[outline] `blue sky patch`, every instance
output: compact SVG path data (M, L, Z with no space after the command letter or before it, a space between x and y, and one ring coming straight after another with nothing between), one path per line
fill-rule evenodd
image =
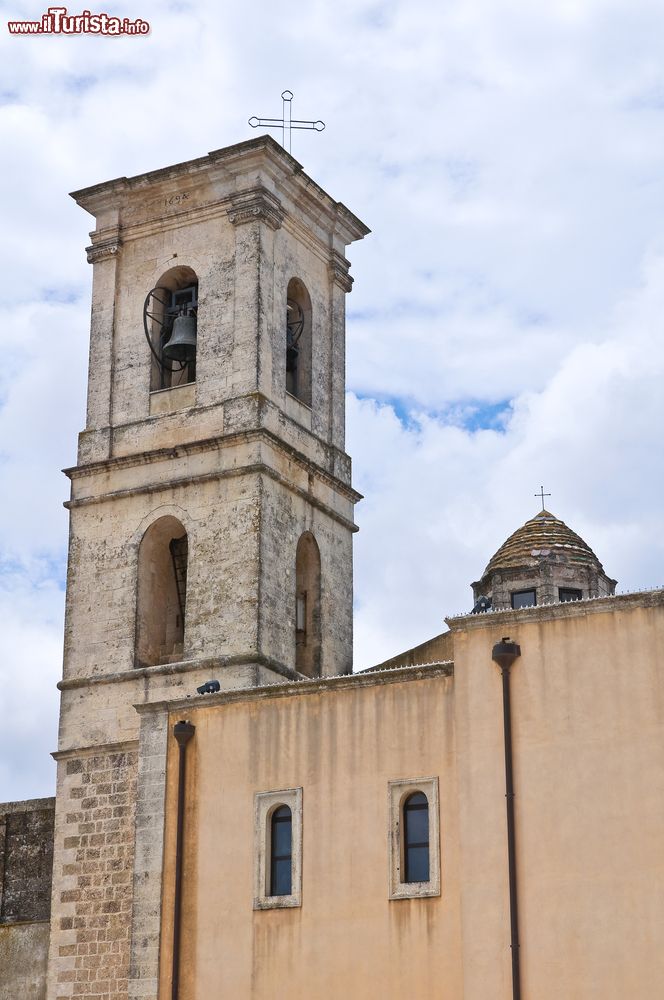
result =
M447 414L449 422L453 423L472 433L484 430L491 430L504 433L512 413L512 405L510 400L505 400L494 403L476 402L462 402L457 408L453 406L448 409Z
M67 90L76 94L84 94L91 90L99 81L99 77L92 74L86 74L84 75L68 75L63 78L64 85Z
M41 301L49 303L68 304L72 304L78 301L80 297L80 292L75 290L70 287L65 287L61 288L51 288L41 289L40 296Z
M38 588L47 585L56 586L59 591L64 592L66 584L67 559L64 553L56 556L52 553L41 553L30 557L29 561L13 558L4 558L0 555L0 587L12 589L18 579L31 587Z
M503 400L493 403L474 400L461 400L452 402L443 409L428 409L411 398L355 392L356 398L375 402L379 405L390 407L401 424L408 431L418 430L421 417L429 417L447 425L454 426L472 433L489 430L505 434L512 412L512 404L510 400Z

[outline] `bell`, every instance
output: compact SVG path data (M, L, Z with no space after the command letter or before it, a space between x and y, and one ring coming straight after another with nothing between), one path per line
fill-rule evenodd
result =
M177 316L174 322L171 337L163 347L163 354L166 359L182 363L188 363L194 361L196 356L197 332L197 320L193 314Z

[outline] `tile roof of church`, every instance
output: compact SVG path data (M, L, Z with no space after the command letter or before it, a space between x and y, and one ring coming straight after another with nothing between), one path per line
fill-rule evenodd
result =
M578 564L591 565L603 572L602 565L590 546L561 520L546 510L542 510L534 517L526 522L509 537L491 558L482 577L499 569L523 565L534 558L547 555L552 552L566 555L569 562Z

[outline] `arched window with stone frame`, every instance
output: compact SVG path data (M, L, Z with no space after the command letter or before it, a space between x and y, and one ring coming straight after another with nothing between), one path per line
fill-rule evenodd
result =
M310 295L304 283L298 278L292 278L288 285L286 307L286 349L285 360L287 392L308 406L312 406L312 308Z
M307 530L300 537L296 548L295 599L295 625L296 671L309 677L320 677L321 667L321 564L320 551L314 535Z
M390 899L398 899L441 895L440 830L438 777L403 779L388 782L389 835L388 849L389 859Z
M178 661L183 655L186 619L188 540L186 530L178 519L169 514L155 521L146 531L139 545L138 557L136 617L135 666L143 667Z
M302 787L260 792L254 794L254 910L299 907L302 901L302 850L303 794Z
M194 270L188 266L180 265L165 272L147 295L144 307L145 332L152 352L150 390L153 391L193 383L196 379L197 331L199 288L198 278Z

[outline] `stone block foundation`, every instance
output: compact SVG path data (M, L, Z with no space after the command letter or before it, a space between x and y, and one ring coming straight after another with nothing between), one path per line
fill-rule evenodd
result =
M51 950L49 970L49 1000L69 1000L73 997L83 1000L117 1000L127 995L131 925L137 759L137 750L134 745L128 748L68 753L59 762L58 792L54 859Z

